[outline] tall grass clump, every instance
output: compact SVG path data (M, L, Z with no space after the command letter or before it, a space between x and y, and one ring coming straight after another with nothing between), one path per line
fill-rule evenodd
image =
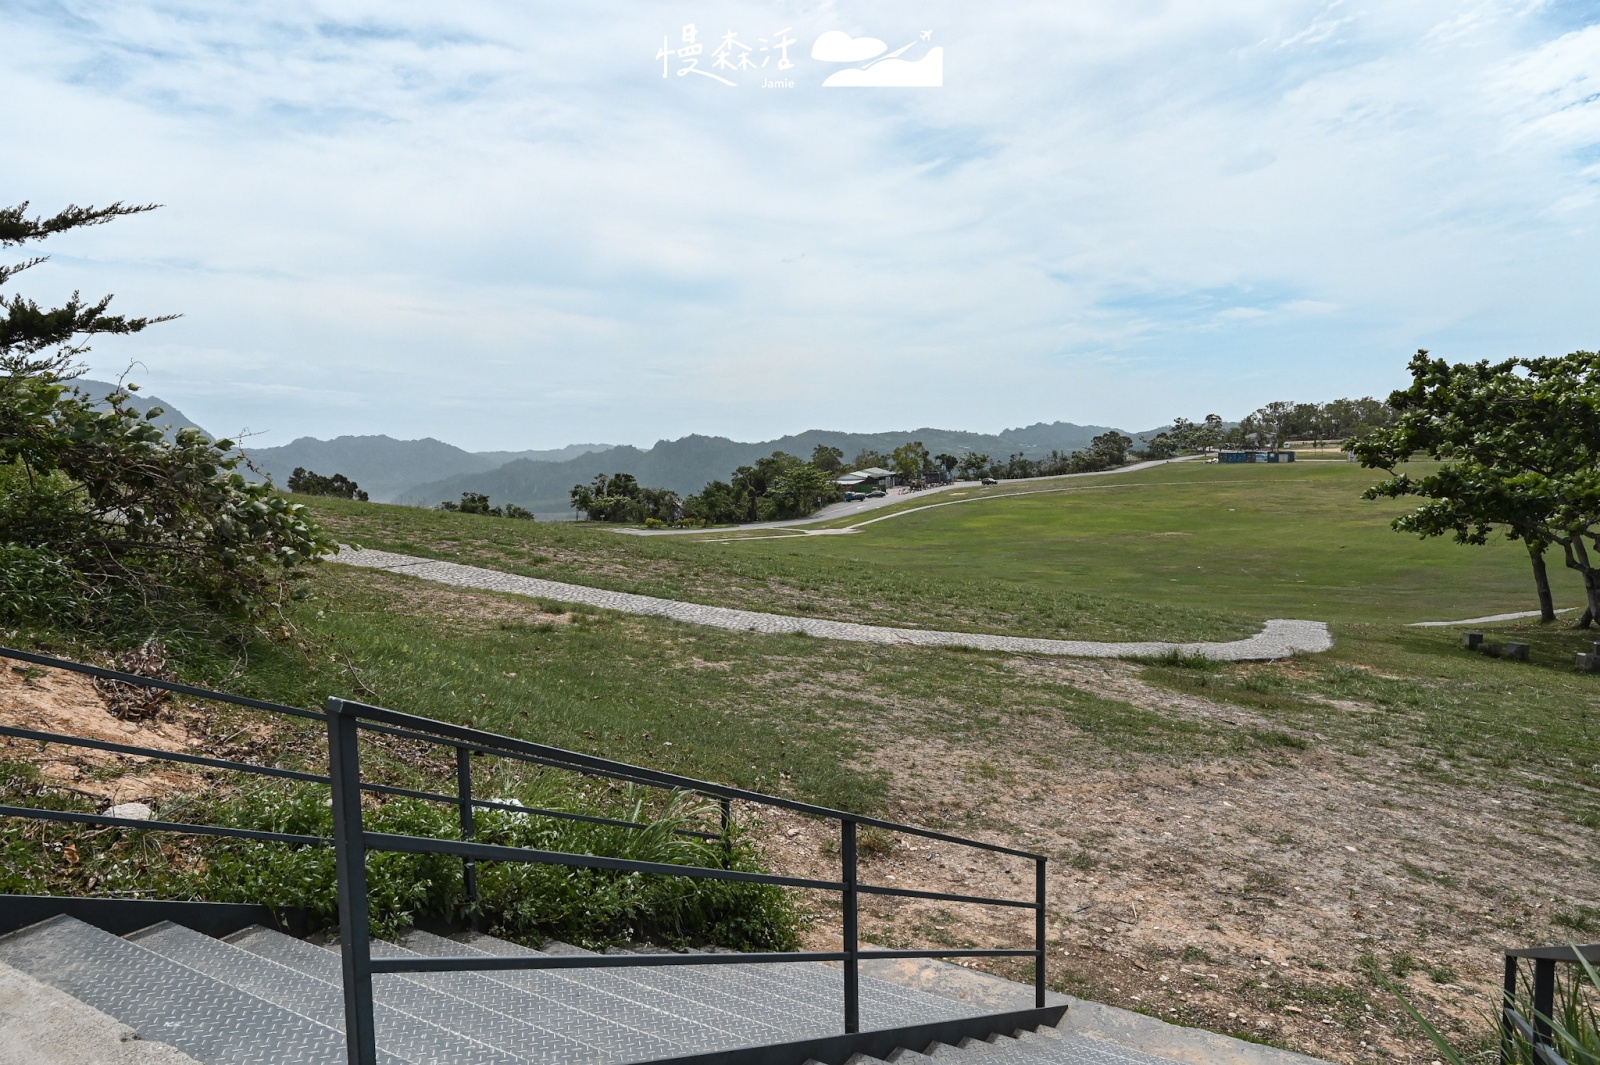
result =
M1565 966L1558 972L1551 1016L1546 1017L1534 1007L1530 982L1523 981L1515 1000L1506 1002L1522 1020L1507 1036L1499 1035L1501 1019L1497 1012L1488 1018L1496 1033L1495 1041L1502 1043L1503 1060L1520 1065L1600 1065L1600 975L1591 963L1578 954L1580 968ZM1466 1057L1452 1046L1402 994L1401 1001L1450 1065L1467 1065ZM1536 1046L1533 1027L1541 1019L1551 1028L1553 1043L1545 1047ZM1551 1050L1559 1057L1547 1056Z

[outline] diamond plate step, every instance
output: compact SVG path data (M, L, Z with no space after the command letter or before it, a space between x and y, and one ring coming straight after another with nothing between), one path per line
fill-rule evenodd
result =
M710 966L694 969L671 969L671 973L689 972L703 986L717 986L726 989L730 981L739 989L732 993L770 1007L773 1003L800 1003L811 1015L836 1026L842 1018L843 970L822 963L798 962L790 963ZM862 1026L867 1030L907 1026L969 1016L977 1011L966 1004L862 976L859 983Z
M745 1015L746 1002L729 998L720 1000L693 987L661 986L660 981L646 982L633 978L638 970L571 969L560 972L568 979L650 1007L678 1018L727 1033L734 1041L720 1046L756 1045L781 1042L794 1037L792 1027L780 1027ZM474 935L466 938L464 945L491 954L536 954L540 952L487 935ZM564 944L549 943L544 952L553 954L590 953ZM831 1030L817 1031L805 1029L805 1036L833 1034Z
M374 1000L473 1040L531 1061L561 1065L606 1065L614 1060L602 1051L499 1010L489 1004L456 997L402 974L376 974L373 978ZM259 927L236 934L228 942L300 972L331 983L340 983L340 959L338 953ZM380 953L380 942L372 942L375 957Z
M217 980L128 941L67 916L58 916L0 938L0 960L69 994L138 1031L142 1037L170 1044L207 1065L330 1065L347 1057L343 1033ZM401 1058L386 1053L379 1057L387 1065L408 1065Z
M678 1015L636 998L630 998L571 979L566 973L550 970L508 970L480 973L482 977L499 981L572 1011L572 1023L586 1031L598 1027L593 1038L614 1041L620 1050L647 1046L650 1054L664 1057L735 1045L734 1040L742 1035L733 1024L720 1028ZM417 953L434 957L484 955L488 953L473 946L415 930L406 936L402 944Z
M168 921L128 935L127 939L183 965L340 1031L346 1026L341 985L321 980L238 947ZM376 1045L418 1065L525 1065L527 1060L472 1040L380 1002L374 1006Z

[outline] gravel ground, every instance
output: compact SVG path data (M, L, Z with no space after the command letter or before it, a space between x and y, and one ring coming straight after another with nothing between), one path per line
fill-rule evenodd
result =
M1087 657L1127 657L1156 656L1174 650L1226 661L1253 661L1285 658L1297 652L1323 652L1334 646L1326 623L1300 620L1268 620L1262 632L1249 639L1229 642L1104 642L1044 639L868 625L709 606L521 576L493 570L387 552L343 548L337 559L344 564L401 573L453 586L492 590L643 615L666 617L685 623L770 634L801 633L820 638L883 644L908 644L922 646L956 646L1017 653Z

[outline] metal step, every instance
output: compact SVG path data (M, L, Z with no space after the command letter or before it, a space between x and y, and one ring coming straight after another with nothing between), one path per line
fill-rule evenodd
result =
M408 975L377 974L372 978L375 1001L520 1058L539 1063L595 1063L607 1065L614 1059L596 1048L498 1010L488 1004L458 997L419 982ZM338 953L262 928L253 928L230 937L229 941L245 950L332 984L341 980ZM379 942L372 942L375 956L379 951Z
M795 1037L791 1028L778 1027L747 1016L744 1011L745 1003L731 999L716 1001L692 987L662 987L659 981L636 980L637 970L568 969L559 971L567 979L650 1007L680 1020L726 1033L732 1042L720 1045L744 1046L782 1042ZM487 935L465 936L464 946L491 954L523 954L540 952ZM558 943L547 943L544 953L592 953ZM807 1030L804 1035L832 1034Z
M598 1026L597 1038L609 1035L622 1047L643 1039L660 1047L660 1057L689 1053L731 1045L740 1034L732 1025L725 1029L678 1016L641 1000L642 996L631 998L569 978L567 973L549 970L506 970L480 973L569 1010L575 1015L572 1023L579 1026ZM404 938L403 945L420 954L438 957L484 955L488 953L474 946L415 930Z
M344 1032L274 1004L71 917L58 916L0 938L0 960L63 991L138 1031L142 1038L168 1043L206 1065L330 1065L346 1058ZM387 1053L379 1056L386 1065L408 1065L403 1059Z
M784 1000L798 1001L836 1023L842 1012L843 970L822 963L796 962L774 964L711 966L692 971L735 980L748 989L759 988ZM867 976L861 976L859 981L862 1024L865 1029L900 1027L970 1016L979 1011L960 1002L905 988Z
M343 1032L345 1024L342 988L243 949L168 921L124 937L154 952L232 986ZM418 1065L527 1065L524 1059L475 1041L379 1002L373 1011L377 1046Z

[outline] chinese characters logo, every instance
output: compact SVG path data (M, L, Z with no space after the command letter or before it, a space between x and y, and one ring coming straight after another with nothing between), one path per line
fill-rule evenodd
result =
M799 43L790 25L763 37L745 37L731 29L724 32L708 55L696 24L683 25L676 41L665 34L655 58L661 62L661 77L697 75L731 88L758 80L762 88L793 88L797 60L791 52ZM873 37L853 37L844 31L830 30L820 35L809 50L809 59L830 70L820 84L824 87L943 87L943 47L932 44L932 30L926 30L892 52L884 41Z

